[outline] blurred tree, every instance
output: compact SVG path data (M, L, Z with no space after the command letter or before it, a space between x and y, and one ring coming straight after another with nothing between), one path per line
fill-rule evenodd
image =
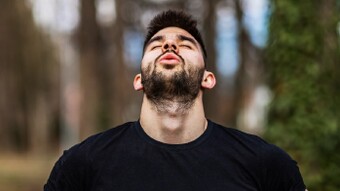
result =
M79 47L79 58L80 80L80 84L82 99L81 97L80 132L80 138L82 139L86 137L95 132L98 125L100 113L100 104L102 92L100 87L104 86L100 83L101 67L103 67L103 63L100 58L102 50L100 29L97 22L96 17L96 13L95 0L82 0L80 3L80 24L78 30L76 34L77 38L77 43Z
M207 55L206 65L207 69L215 74L217 79L219 79L219 73L217 72L216 59L216 53L215 38L210 38L216 36L216 5L219 0L213 0L205 2L205 11L206 15L203 19L203 28L202 35L204 38L207 51ZM206 114L210 119L215 121L224 122L225 120L223 119L225 116L223 111L225 106L226 105L218 103L222 101L219 92L220 85L221 84L217 83L215 88L210 91L204 95L204 102Z
M98 10L95 0L87 1L81 1L80 18L80 24L76 35L79 48L81 83L82 92L80 133L82 139L94 133L125 122L126 111L133 95L131 95L132 85L131 86L132 79L128 79L129 74L124 57L124 34L131 23L127 22L133 14L126 14L125 11L129 12L131 7L126 6L132 5L130 1L114 0L114 10L115 17L111 24L100 25L98 21Z
M289 0L283 1L273 0L273 11L270 23L270 29L269 44L266 50L265 62L268 74L268 82L273 92L274 96L270 109L269 122L266 137L272 142L277 144L287 150L299 163L306 183L310 190L323 190L334 191L339 189L340 185L340 155L339 151L340 141L339 113L340 67L339 37L337 33L339 20L339 2L335 0L319 1L299 1Z
M111 94L112 98L111 103L111 114L112 124L120 124L124 122L124 116L129 100L131 100L131 94L128 94L129 90L132 90L132 79L128 79L126 64L124 58L124 48L125 44L124 39L124 32L128 30L125 22L126 18L124 18L124 9L127 3L123 0L115 0L116 7L115 11L116 13L116 17L115 22L113 26L113 31L114 39L113 43L115 56L111 58L111 62L109 64L111 68L110 72L112 77L113 86L111 86Z
M212 92L208 92L205 96L207 116L213 120L228 126L236 127L245 130L258 133L258 129L251 129L246 121L248 120L245 115L241 115L253 106L254 102L254 95L256 90L263 81L262 76L263 65L261 64L262 50L254 45L250 38L250 33L253 31L248 31L244 23L244 9L243 2L239 0L234 0L224 1L214 0L207 3L206 9L207 15L204 20L204 34L208 37L215 37L215 38L206 38L206 42L208 51L208 69L214 72L217 78L218 78L217 85ZM220 75L223 73L217 70L216 56L218 51L222 54L226 54L224 49L216 50L216 29L216 9L222 6L233 14L237 28L237 35L236 39L238 48L238 66L237 71L233 77ZM230 31L225 31L226 33L230 33Z
M244 13L243 9L242 2L238 0L234 0L235 4L236 16L238 23L238 31L239 55L239 65L238 69L236 73L235 82L234 96L233 107L234 111L232 113L233 124L237 124L237 120L241 117L242 112L248 108L251 102L254 95L256 89L262 82L262 72L263 68L261 60L262 56L262 50L253 44L250 38L250 31L246 30L246 28L243 22L244 18ZM242 128L244 130L250 131L254 130L242 124L238 124L238 128ZM242 120L248 120L243 118Z
M54 53L54 48L46 35L41 32L34 24L31 11L23 1L13 0L3 0L1 4L0 10L0 88L2 92L0 95L0 141L1 149L16 151L28 151L26 150L41 152L48 151L48 145L53 142L50 136L50 131L57 126L55 122L58 121L59 105L58 67Z

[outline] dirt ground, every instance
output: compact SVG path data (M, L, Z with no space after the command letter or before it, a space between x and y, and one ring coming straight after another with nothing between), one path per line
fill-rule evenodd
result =
M53 155L39 154L8 154L0 153L0 191L39 191L43 190L43 186L47 179L54 164L58 157L57 154Z

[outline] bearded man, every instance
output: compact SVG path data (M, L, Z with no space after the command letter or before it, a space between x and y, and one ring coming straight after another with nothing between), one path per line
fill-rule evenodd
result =
M145 40L143 57L141 63L141 74L136 75L133 82L135 90L144 92L139 121L129 122L93 136L65 152L55 165L44 189L48 191L61 190L65 191L72 190L107 191L111 190L180 191L218 190L243 191L249 190L256 191L304 191L305 187L297 165L283 150L266 142L257 136L247 134L235 129L227 128L206 119L202 99L204 90L214 88L216 81L214 74L205 69L206 52L204 44L200 34L196 27L196 21L189 15L183 12L170 10L156 15L150 23Z

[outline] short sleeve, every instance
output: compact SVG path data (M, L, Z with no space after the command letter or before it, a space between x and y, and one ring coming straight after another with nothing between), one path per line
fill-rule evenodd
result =
M296 161L295 161L285 152L281 149L273 145L271 145L264 154L263 163L263 170L264 176L263 182L265 190L270 191L305 191L306 188L304 184L303 179L300 172Z
M86 162L86 157L82 156L82 155L79 151L78 144L69 150L65 151L55 164L48 179L46 184L44 186L44 191L70 191L85 190L86 176L88 173Z

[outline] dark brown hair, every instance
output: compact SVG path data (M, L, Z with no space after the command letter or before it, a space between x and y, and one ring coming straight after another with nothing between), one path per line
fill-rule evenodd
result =
M193 36L200 45L202 50L203 51L205 60L206 60L207 55L203 40L202 39L201 35L197 28L197 22L196 20L192 18L192 16L187 14L182 11L169 10L167 11L162 12L154 17L150 22L148 26L148 30L144 43L143 49L144 51L148 42L152 37L155 34L159 31L167 27L178 27L185 30Z

